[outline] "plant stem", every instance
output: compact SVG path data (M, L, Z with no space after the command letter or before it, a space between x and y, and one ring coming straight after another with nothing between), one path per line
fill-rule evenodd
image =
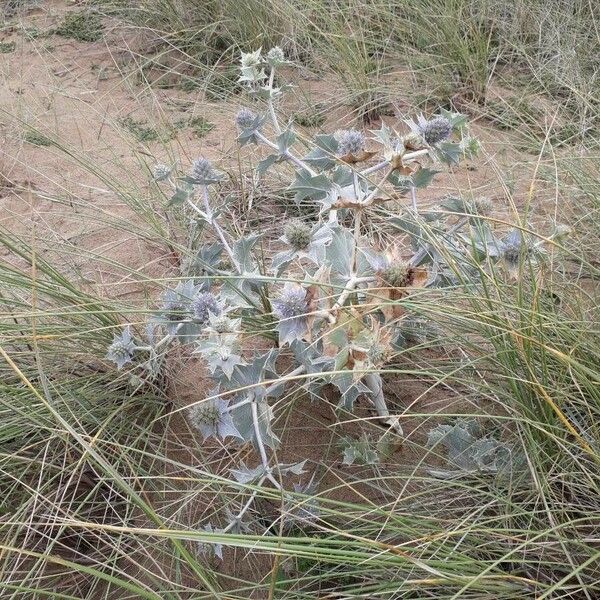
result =
M282 377L283 382L285 383L285 379L293 377L300 375L304 373L306 369L303 365L301 365L289 373ZM270 385L265 388L265 396L269 395L278 386L282 384L278 382Z
M418 216L418 210L416 192L416 188L413 186L411 186L410 189L411 198L412 208L416 216L417 214Z
M244 515L249 509L256 497L258 490L253 490L249 498L237 514L233 517L233 521L226 526L222 531L222 533L226 533L230 531L237 525ZM257 483L257 487L260 487L264 482L267 477L263 475Z
M269 479L276 487L277 489L281 489L280 485L274 477L272 476L267 454L260 429L260 424L258 418L258 405L255 397L252 398L251 405L251 409L253 422L254 432L260 455L261 461Z
M367 176L384 168L389 165L389 161L385 160L375 165L365 169L360 172L361 176Z
M354 233L353 240L352 259L351 263L353 272L356 273L357 269L358 252L360 237L360 229L362 213L362 210L358 209L355 213Z
M306 170L313 177L317 175L317 174L312 168L299 158L294 155L287 149L283 154L283 155L300 168ZM265 136L261 132L257 131L255 135L260 140L266 145L280 153L280 149L278 145L271 141Z
M389 160L385 160L361 171L361 176L367 176L384 168L390 164ZM429 153L429 149L420 150L404 154L402 158L403 165L404 164Z
M252 399L246 398L234 404L227 407L227 412L230 412L253 401Z
M347 299L349 295L353 292L355 288L358 283L358 279L354 276L349 279L337 300L331 308L329 312L334 312L343 306Z
M270 91L268 102L268 108L274 128L277 134L281 134L281 128L278 121L275 111L272 94L275 72L275 68L271 67L268 85L269 93Z
M364 206L369 206L374 200L378 192L387 179L391 172L394 170L390 167L380 182L374 189L367 197L364 201Z
M238 263L221 227L218 222L214 217L209 203L207 186L202 186L202 194L204 203L206 210L202 212L188 197L187 202L189 206L211 225L217 234L227 253L233 266L238 274L242 274L241 270Z

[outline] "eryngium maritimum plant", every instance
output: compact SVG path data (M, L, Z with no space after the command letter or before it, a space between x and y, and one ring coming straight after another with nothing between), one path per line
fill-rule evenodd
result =
M487 199L447 197L440 202L450 221L437 216L433 227L421 214L417 191L428 186L439 171L475 154L478 146L462 114L441 110L437 116L405 121L409 130L396 131L385 124L368 139L364 132L352 129L317 135L310 147L298 141L291 122L279 122L278 102L286 87L276 87L276 70L287 62L281 48L274 48L265 55L261 50L241 55L240 83L248 88L255 109L241 108L234 119L240 146L252 144L267 152L256 167L259 177L272 167L294 171L289 189L296 201L318 207L311 223L294 219L284 222L280 232L283 249L271 258L271 272L266 274L259 259L263 251L260 232L235 238L222 223L228 199L219 189L224 176L206 157L195 160L186 176L158 164L153 171L155 179L172 188L170 207L182 206L213 236L197 251L204 275L201 279L183 281L163 294L162 302L152 319L147 345L135 345L128 328L112 342L107 356L120 368L127 363L151 371L172 344L191 344L193 356L203 361L216 384L211 396L188 408L189 421L202 437L233 438L254 448L261 463L251 469L243 465L231 472L238 482L281 487L282 475L303 473L303 463L292 465L273 464L275 450L280 442L272 428L273 405L287 387L303 388L312 399L322 399L321 390L326 384L337 390L340 406L352 411L359 396L368 400L387 435L403 436L399 415L390 414L383 389L382 371L406 339L402 331L407 321L414 320L408 299L425 287L456 286L465 281L477 286L479 276L496 263L514 268L531 247L514 232L502 239L496 238L487 218L493 207ZM364 233L363 226L377 208L392 206L387 224L409 234L410 244L391 247L376 246ZM261 351L248 338L258 323L267 323L277 347ZM219 531L226 532L240 528L252 502L253 495ZM284 352L296 362L281 373L277 357ZM452 257L469 257L469 261L454 260L451 269L439 249L444 246ZM137 357L147 351L150 357L138 364ZM479 261L479 269L472 269L472 260Z

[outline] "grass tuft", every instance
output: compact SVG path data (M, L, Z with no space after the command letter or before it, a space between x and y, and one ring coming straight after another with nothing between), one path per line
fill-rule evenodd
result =
M61 24L55 29L55 33L60 36L83 42L94 42L102 39L104 32L104 27L101 17L97 13L90 11L69 12L64 18Z

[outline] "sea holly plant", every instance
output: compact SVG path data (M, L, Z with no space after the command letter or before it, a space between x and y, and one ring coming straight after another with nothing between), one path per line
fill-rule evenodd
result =
M128 326L115 337L106 356L119 367L145 368L148 377L155 375L161 358L173 344L187 345L194 356L203 361L215 382L209 397L188 408L189 421L203 440L225 440L251 445L257 453L255 466L237 465L231 476L240 484L252 484L254 491L218 532L242 530L258 488L267 485L283 490L285 478L302 475L305 464L279 465L273 460L280 441L273 427L274 405L286 388L302 389L317 402L325 384L337 390L340 408L352 411L359 398L369 402L387 437L403 435L399 416L389 412L381 373L407 338L404 325L415 320L405 300L425 288L476 279L492 263L506 264L510 270L540 249L520 228L498 239L489 222L491 202L483 198L446 197L439 211L420 211L418 195L444 169L455 168L463 158L472 158L479 148L463 115L441 109L437 115L407 119L396 130L386 125L370 133L349 129L317 135L311 143L301 140L290 121L280 121L280 101L288 86L278 84L281 66L289 64L280 48L242 54L239 82L246 87L253 107L242 107L234 118L240 146L254 145L265 152L257 167L259 176L274 168L292 170L289 190L297 203L307 202L316 207L312 222L289 220L280 231L280 249L270 260L270 272L265 272L259 254L261 232L235 238L223 224L227 198L220 190L226 174L205 157L194 160L186 174L160 164L153 169L155 183L170 191L169 206L181 210L214 237L198 250L197 259L204 276L182 280L163 293L145 340L137 340ZM409 244L386 247L376 246L365 233L365 225L375 212L408 238ZM266 326L277 347L254 352L247 341L244 323ZM345 447L345 463L377 463L377 455L364 441ZM282 373L277 360L281 353L293 357L295 364Z
M521 461L513 460L512 449L506 444L489 435L484 434L479 423L472 419L458 419L455 423L439 425L431 430L428 435L428 447L438 450L443 449L447 454L448 463L452 470L435 470L430 472L433 476L444 479L453 478L481 473L506 474Z

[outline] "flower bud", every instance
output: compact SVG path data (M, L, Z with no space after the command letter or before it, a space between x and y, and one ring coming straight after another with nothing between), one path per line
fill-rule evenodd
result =
M300 286L289 286L284 288L279 297L273 301L273 312L279 319L291 319L295 317L300 317L306 314L308 308L306 298L306 290Z
M131 347L127 344L120 341L115 341L110 345L108 349L108 354L115 358L113 360L118 363L123 363L128 362L132 355L131 351Z
M491 200L486 197L478 197L473 200L472 204L474 211L477 215L484 216L488 216L492 213L493 209L493 204Z
M215 173L211 163L208 159L200 158L193 161L192 166L192 177L199 181L203 181L212 179L214 177Z
M152 170L153 176L156 181L163 181L168 178L171 172L171 168L164 164L159 163L154 166Z
M253 127L258 115L251 110L247 108L243 107L237 112L235 119L236 124L240 130L249 129Z
M267 54L267 59L268 63L272 66L277 66L286 62L285 57L283 50L278 46L274 46Z
M403 136L400 141L403 147L407 149L414 150L421 149L425 146L425 142L422 136L416 132L410 132Z
M127 363L131 362L136 348L135 344L132 338L129 326L128 326L122 331L121 335L115 335L112 342L108 348L106 358L116 364L118 369L120 369Z
M350 130L340 130L335 133L335 137L337 138L338 144L337 154L342 157L350 155L357 156L364 151L365 143L365 139L363 133L352 129Z
M219 437L224 440L227 436L237 437L241 437L234 424L231 415L228 410L228 401L217 398L203 401L191 407L188 411L188 417L190 422L200 433L205 440L212 436ZM219 390L213 390L213 394Z
M217 315L221 312L217 299L214 294L207 292L202 292L195 296L192 302L192 312L195 319L196 320L201 323L208 321L209 313Z
M220 334L231 333L236 333L236 321L225 316L219 316L211 321L211 329Z
M285 225L284 232L286 238L289 244L296 250L301 250L307 248L311 241L312 235L311 227L307 224L299 220L292 220Z
M438 116L424 123L420 128L421 134L428 145L434 145L449 138L452 132L452 127L450 122L446 117Z
M386 355L386 348L379 344L374 344L370 346L367 352L367 357L370 363L376 366L381 365L385 361Z
M399 262L395 264L388 266L381 274L382 279L390 286L399 288L407 286L409 273L409 265L403 262Z

